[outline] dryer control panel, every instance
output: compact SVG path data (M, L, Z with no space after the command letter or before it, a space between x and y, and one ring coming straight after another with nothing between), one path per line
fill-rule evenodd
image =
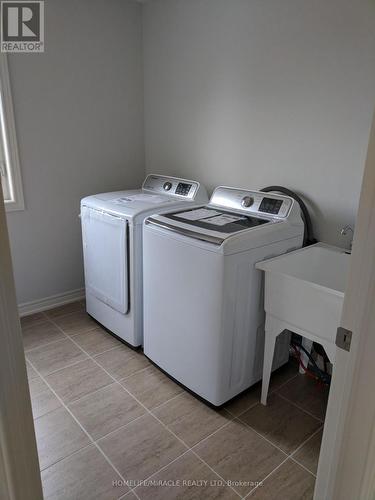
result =
M210 205L225 207L254 215L283 219L287 217L294 202L292 198L285 196L272 193L267 193L256 191L250 191L221 186L216 188L210 200Z
M195 199L200 186L198 182L184 179L153 174L148 175L143 184L142 189L155 193L181 197L187 199Z

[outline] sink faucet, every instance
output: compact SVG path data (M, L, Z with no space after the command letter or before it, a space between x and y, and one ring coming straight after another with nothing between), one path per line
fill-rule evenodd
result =
M347 236L351 231L352 237L352 238L350 242L350 252L352 249L354 233L354 230L352 226L350 225L346 225L340 230L340 234L343 236Z

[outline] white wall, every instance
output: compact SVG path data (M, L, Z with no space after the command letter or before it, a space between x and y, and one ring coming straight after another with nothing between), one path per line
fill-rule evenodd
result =
M271 184L280 184L301 192L311 203L316 232L319 239L338 244L349 244L339 236L339 227L355 219L375 97L375 4L366 0L155 0L144 4L144 46L146 170L196 178L210 186L224 184L258 189Z
M18 298L18 302L23 303L83 287L80 225L78 217L80 198L97 192L136 187L141 183L144 173L141 8L140 3L124 0L48 0L45 4L46 52L42 54L16 54L9 57L10 75L13 95L26 207L25 211L8 213L8 219Z
M78 216L80 198L91 193L138 186L144 177L143 112L143 83L145 88L145 122L147 170L197 178L212 188L219 183L255 188L277 183L296 189L311 200L318 236L326 241L342 243L337 229L355 218L375 93L375 6L367 0L210 0L151 0L143 6L130 0L47 0L46 5L46 52L42 54L17 54L9 56L9 63L26 205L26 210L8 214L8 218L19 304L80 288L83 284L80 226ZM142 75L142 8L145 80Z

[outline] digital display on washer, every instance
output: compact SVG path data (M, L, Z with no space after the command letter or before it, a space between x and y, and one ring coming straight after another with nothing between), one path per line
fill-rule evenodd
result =
M187 196L190 190L192 185L191 184L183 183L179 182L181 183L178 183L175 193L175 194Z
M265 213L276 214L274 215L278 214L283 202L283 200L271 198L265 198L267 197L263 198L261 203L259 207L259 211Z

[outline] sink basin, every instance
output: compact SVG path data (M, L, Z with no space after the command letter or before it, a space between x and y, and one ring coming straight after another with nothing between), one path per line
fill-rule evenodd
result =
M303 335L308 331L312 340L326 344L326 340L334 345L342 310L345 289L349 271L350 256L345 250L321 243L320 243L255 264L258 269L265 271L265 309L268 314L288 324L289 329Z

